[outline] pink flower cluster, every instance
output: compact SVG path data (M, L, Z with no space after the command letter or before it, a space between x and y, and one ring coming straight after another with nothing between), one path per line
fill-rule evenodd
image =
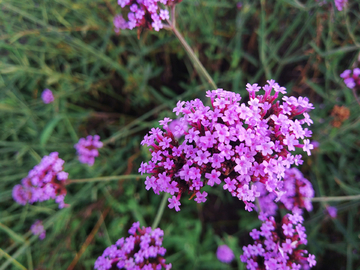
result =
M301 148L309 155L313 146L308 139L313 132L304 127L305 123L309 126L313 123L307 112L314 108L307 98L283 97L281 102L277 100L279 93L286 94L285 88L278 85L274 80L270 80L264 87L260 87L256 84L246 84L250 100L246 103L240 103L241 98L239 94L219 89L207 92L207 97L211 98L211 107L204 105L201 100L197 99L187 102L179 101L174 111L189 128L185 130L185 125L179 125L175 135L170 129L168 124L173 120L166 118L160 122L165 132L159 128L152 128L149 134L145 136L141 144L151 147L152 160L147 163L142 163L139 172L152 174L147 177L145 182L147 191L152 188L155 193L166 192L173 196L169 199L169 207L179 211L180 199L183 193L189 193L199 203L206 201L207 193L199 191L205 185L224 184L223 188L239 199L245 202L247 211L253 210L255 198L261 196L256 186L251 183L262 182L267 191L275 193L279 199L284 192L282 179L285 175L285 170L293 164L297 165L302 164L301 155L291 154L297 148ZM179 133L185 135L182 141L175 138ZM255 93L262 88L265 93L261 95Z
M338 10L338 11L342 11L346 4L347 4L348 0L335 0L335 5Z
M120 15L115 16L113 21L115 28L116 33L121 29L132 29L136 27L151 29L158 31L163 28L162 21L169 19L169 13L167 9L162 9L158 4L162 4L166 6L170 6L180 2L183 0L118 0L118 4L123 8L126 6L130 6L130 11L128 14L128 22Z
M34 235L38 235L40 240L43 240L45 238L46 234L46 232L42 223L42 221L38 220L33 224L32 225L30 229L31 231Z
M134 223L129 231L130 236L126 238L122 238L117 241L116 244L106 248L102 255L95 261L94 269L101 270L115 269L138 270L152 270L156 269L159 270L164 269L169 270L172 266L171 264L167 264L163 257L167 250L162 245L163 237L164 233L161 229L157 228L153 230L149 227L144 227L140 228L140 222Z
M53 102L54 101L54 97L52 91L48 89L46 89L42 92L41 97L42 99L45 104L48 104Z
M30 203L45 201L51 199L55 199L55 202L59 204L59 208L65 207L64 198L66 194L65 182L68 178L68 173L63 171L64 160L60 159L57 152L53 152L48 156L44 156L39 164L29 171L28 176L22 179L22 183L15 186L12 194L15 201L20 204L24 205Z
M216 255L219 261L223 262L224 263L231 263L231 262L234 258L235 257L233 251L226 245L220 245L217 250Z
M344 79L344 82L348 88L352 89L356 88L360 88L360 68L356 68L352 70L345 70L341 75L340 73L340 77Z
M302 226L303 218L298 212L294 211L293 214L288 214L282 219L281 223L276 223L274 217L265 218L260 216L263 220L260 230L253 229L250 235L254 241L253 245L244 246L243 249L244 253L240 257L241 261L247 264L247 269L252 270L275 269L298 270L303 269L304 266L311 267L316 265L315 256L310 254L306 258L307 251L299 248L302 245L306 245L307 241L304 226Z
M98 150L96 150L100 148L104 145L103 144L100 140L100 136L96 135L92 136L90 135L85 138L81 138L78 143L74 145L75 149L76 149L79 156L78 158L81 163L85 163L89 165L89 166L93 166L95 159L99 154Z
M314 191L312 185L309 180L303 177L302 173L296 168L292 168L285 170L285 172L282 191L284 192L279 201L281 207L285 208L291 212L295 207L300 209L304 208L308 211L312 211L312 205L311 200L314 196ZM261 211L267 216L275 216L278 208L277 204L273 201L277 198L273 193L268 192L265 187L261 182L256 183L259 193L260 191L259 203Z

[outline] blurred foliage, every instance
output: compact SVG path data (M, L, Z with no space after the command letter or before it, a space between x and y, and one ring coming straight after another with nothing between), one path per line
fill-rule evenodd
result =
M141 161L149 158L148 151L140 147L140 141L149 128L158 125L157 121L166 116L173 117L172 109L176 101L204 97L204 88L179 42L170 31L144 32L138 40L136 31L123 31L118 35L113 32L112 17L121 11L115 0L1 0L0 5L0 225L0 269L92 269L94 262L104 249L123 236L134 221L151 226L162 198L144 189L143 180L137 177L119 181L101 181L70 185L65 201L72 206L59 210L53 201L24 206L17 205L12 199L11 190L43 156L55 151L66 161L65 169L72 179L93 178L104 176L136 174ZM338 12L329 1L243 1L239 9L235 0L184 0L177 8L177 25L219 87L246 95L245 86L246 82L264 84L267 79L274 79L287 88L289 94L308 96L316 108L311 114L313 121L313 139L321 143L300 169L313 184L317 196L342 196L360 194L360 111L351 91L343 83L339 75L345 69L360 66L360 2L351 0L344 11ZM244 212L243 205L219 188L211 190L209 199L203 206L184 199L180 213L167 209L159 225L165 232L164 245L167 249L167 261L173 263L173 269L246 269L239 259L242 246L249 243L248 231L259 225L255 213ZM312 269L360 269L360 239L359 200L331 203L339 209L338 218L333 220L324 214L326 204L314 203L314 210L305 218L309 241L308 250L317 256L318 264ZM88 134L99 134L106 145L92 167L78 163L73 145ZM234 250L237 260L230 265L221 264L215 257L216 246L227 243ZM42 242L28 232L31 225L36 219L43 219L48 236ZM331 114L335 106L343 106L348 109L349 117L334 124L335 116ZM42 103L40 96L44 88L50 88L55 95L55 102L48 105Z

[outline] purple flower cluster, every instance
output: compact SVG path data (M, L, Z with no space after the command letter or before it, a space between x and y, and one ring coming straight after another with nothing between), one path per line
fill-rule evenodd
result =
M356 68L352 70L345 70L341 75L340 73L340 77L344 79L344 82L348 88L352 89L356 88L360 88L360 68Z
M115 27L115 31L118 32L122 29L132 29L136 27L151 29L158 31L164 27L162 21L169 19L169 11L166 9L162 9L158 4L162 4L165 6L171 6L182 1L183 0L118 0L118 4L123 8L130 6L130 11L128 14L128 22L120 15L115 16L113 22Z
M63 171L64 160L60 159L57 152L53 152L48 156L44 156L39 164L29 171L28 176L22 179L21 184L16 185L13 189L13 197L16 202L23 205L30 203L45 201L51 199L55 199L55 202L59 204L59 208L65 207L64 198L66 194L65 182L68 178L68 173Z
M338 11L342 11L346 4L347 4L348 0L335 0L335 5L338 10Z
M54 97L52 91L48 89L46 89L42 92L41 97L42 99L45 104L48 104L53 102L54 101Z
M162 244L164 232L158 228L152 231L151 227L144 227L140 228L140 222L135 222L132 226L129 231L130 236L126 238L122 238L117 241L116 244L106 248L102 255L95 261L94 269L101 270L115 269L138 270L142 269L145 270L159 270L164 269L169 270L173 266L170 264L166 264L165 260L163 257L166 251Z
M280 86L274 80L270 80L264 87L260 87L256 84L246 84L250 100L246 103L240 103L241 98L239 94L219 89L207 92L207 96L211 99L211 107L204 105L201 100L197 99L187 102L179 101L174 111L186 125L179 125L176 133L171 132L168 124L173 120L166 118L160 122L165 132L159 128L152 128L149 134L145 136L141 144L151 146L152 159L147 163L142 163L139 172L144 173L150 173L145 182L147 191L152 188L155 193L166 192L173 196L169 199L169 207L179 211L180 199L183 193L189 193L199 203L206 201L207 193L200 191L203 186L224 183L223 188L228 191L234 196L245 202L247 211L253 210L255 198L260 196L256 186L251 183L259 182L263 183L267 191L275 193L279 197L283 194L282 190L283 186L282 179L285 175L285 170L293 164L297 165L302 164L301 155L291 154L297 148L301 148L309 155L313 146L308 138L313 133L302 125L306 124L310 126L313 122L307 112L314 108L308 99L301 97L297 98L284 96L281 101L277 100L279 93L286 94L285 88ZM182 142L174 137L180 134L185 134ZM263 95L256 94L261 88L265 91ZM303 118L298 119L302 114Z
M337 216L337 208L333 206L326 206L326 213L333 219L335 219Z
M247 269L251 270L276 269L296 270L305 269L302 267L311 267L316 265L315 256L310 254L306 256L308 252L300 248L301 245L306 245L307 241L304 226L302 226L303 218L296 210L292 214L288 214L282 219L281 223L276 223L274 217L265 218L260 216L263 221L260 230L253 229L250 235L254 241L253 245L244 246L243 249L244 253L240 257L241 261L247 264Z
M220 245L217 250L216 255L219 261L220 261L224 263L230 263L234 258L235 257L233 251L226 245Z
M300 209L304 208L308 211L312 211L312 205L311 200L314 196L314 191L312 185L309 180L303 177L302 173L296 168L292 168L285 170L282 192L284 193L280 198L279 202L281 207L283 207L290 211L292 211L295 207ZM256 183L258 191L260 192L259 203L261 210L266 216L275 216L278 208L277 204L274 201L276 198L275 194L268 192L265 187L261 182Z
M46 232L42 223L42 221L38 220L33 224L32 225L30 229L31 231L34 235L38 235L40 240L43 240L45 238L46 234Z
M78 143L74 145L75 149L76 149L79 156L78 158L81 163L85 163L89 165L89 166L93 166L95 159L99 154L98 150L96 150L100 148L104 145L103 144L100 140L100 136L96 135L92 136L90 135L85 138L81 138Z

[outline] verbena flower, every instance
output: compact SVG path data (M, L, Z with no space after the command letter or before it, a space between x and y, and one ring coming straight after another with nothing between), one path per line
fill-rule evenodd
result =
M48 104L53 102L54 101L54 97L52 91L48 89L46 89L42 92L41 97L42 99L45 104Z
M309 139L313 133L303 126L313 124L307 112L314 108L307 98L283 97L282 101L277 100L279 93L286 93L285 88L278 85L274 80L270 80L262 89L266 92L262 95L256 94L261 88L256 84L252 85L246 84L251 99L246 103L240 103L241 98L239 94L220 89L207 92L207 96L211 99L211 107L204 105L201 100L197 99L187 102L179 101L174 111L186 125L174 132L169 129L170 117L160 121L163 129L153 127L140 144L151 147L152 160L147 163L142 163L139 172L152 174L145 179L146 190L153 189L154 193L167 192L173 196L169 199L169 207L179 211L181 206L180 199L183 193L189 193L198 203L206 201L207 192L200 192L203 186L224 183L223 188L239 199L244 201L246 205L245 209L251 211L254 205L255 198L260 196L256 186L251 183L261 182L269 192L273 192L279 197L283 194L282 190L283 186L282 179L285 175L285 170L293 164L297 165L302 164L301 155L292 153L297 148L302 148L309 156L313 147ZM174 137L185 134L182 140L178 140Z
M276 223L274 217L270 217L263 220L260 230L253 229L250 235L254 241L254 245L243 246L243 255L240 256L241 261L247 264L247 269L254 270L290 269L295 270L306 269L315 265L316 265L315 256L307 253L307 250L301 249L301 246L307 244L307 237L305 233L305 227L302 225L303 219L301 215L295 211L293 214L287 214L280 223Z
M39 164L29 171L28 176L22 179L22 183L15 186L12 194L15 201L20 204L24 205L28 203L40 202L52 199L55 199L55 202L59 204L59 208L65 207L64 198L66 194L65 182L68 178L68 173L63 171L64 160L60 159L57 152L53 152L48 156L44 156Z
M45 238L46 234L46 232L42 223L42 221L38 220L33 224L32 224L30 229L31 231L34 235L38 235L40 240L43 240Z
M344 82L348 88L352 89L360 87L360 68L356 68L352 70L345 70L341 75L340 73L340 77L344 79Z
M286 169L284 173L283 186L280 191L284 193L279 200L280 207L291 211L295 208L303 209L304 208L308 211L312 211L312 205L311 200L314 196L314 190L310 181L306 179L300 171L296 168L289 168L291 169ZM273 201L276 199L276 195L267 191L263 183L258 182L256 184L259 191L260 192L259 203L261 210L266 216L275 216L278 208L277 204Z
M144 227L140 228L140 222L135 222L129 230L130 237L122 238L117 241L116 244L106 248L102 255L95 261L94 269L101 270L115 269L138 270L142 269L145 270L159 270L164 269L169 270L172 266L171 264L167 264L163 257L167 251L162 245L163 237L164 233L161 229L157 228L153 230L149 227Z
M326 209L327 214L333 219L335 219L337 216L337 208L333 206L327 206Z
M338 11L342 11L346 4L347 4L348 0L335 0L335 5L338 10Z
M158 31L163 28L163 21L169 19L169 11L163 6L171 6L181 2L183 0L118 0L118 4L123 8L127 6L131 9L127 16L129 20L126 20L120 15L115 16L114 21L115 30L117 33L121 29L132 29L136 27L151 29Z
M100 140L100 136L96 135L92 136L90 135L85 138L80 138L79 142L76 144L74 146L79 156L78 158L81 163L85 163L89 165L89 166L93 166L95 159L99 154L98 150L96 150L100 148L104 145L103 144Z
M224 263L230 263L234 258L235 257L233 251L226 245L220 245L217 250L216 255L219 261L220 261Z

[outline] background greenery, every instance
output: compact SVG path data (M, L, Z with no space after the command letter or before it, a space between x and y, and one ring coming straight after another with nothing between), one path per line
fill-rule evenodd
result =
M0 0L0 269L92 269L94 262L105 248L127 233L129 226L138 219L144 225L151 226L162 197L146 191L137 170L141 161L149 159L149 153L139 143L150 127L156 126L163 117L173 117L172 109L178 99L187 100L203 96L207 86L202 83L179 42L172 33L165 30L157 32L144 31L138 40L136 31L122 31L119 36L113 32L112 17L121 10L116 0ZM339 13L332 5L333 1L322 2L289 0L277 1L242 1L242 7L238 9L234 0L184 0L177 8L177 22L179 28L219 87L246 95L245 86L246 82L263 84L271 77L287 88L289 94L307 96L317 108L310 113L314 121L313 138L321 144L300 168L313 185L317 196L342 196L360 194L360 128L359 107L350 91L338 75L345 69L358 66L360 47L360 2L355 0L350 0L347 10ZM210 191L210 199L202 205L183 199L180 213L166 208L159 226L165 231L164 245L167 249L166 259L173 264L173 269L246 269L239 259L242 246L250 243L248 232L259 224L255 213L244 212L242 204L218 187ZM326 204L315 202L313 212L306 216L309 252L316 255L318 263L313 269L360 269L360 220L359 201L333 202L339 211L337 219L330 219L324 212ZM56 150L66 162L65 169L72 179L91 178L95 181L69 185L65 201L72 206L59 210L53 201L24 206L17 205L12 198L12 189L42 157ZM92 167L78 163L73 145L88 134L99 134L106 145ZM230 265L221 264L215 257L216 246L225 242L234 250L237 259ZM29 232L30 225L37 219L43 220L48 233L42 242ZM55 103L44 105L40 95L44 88L50 88L55 95ZM97 177L129 175L128 179L117 181L100 181ZM343 106L334 113L334 105Z

